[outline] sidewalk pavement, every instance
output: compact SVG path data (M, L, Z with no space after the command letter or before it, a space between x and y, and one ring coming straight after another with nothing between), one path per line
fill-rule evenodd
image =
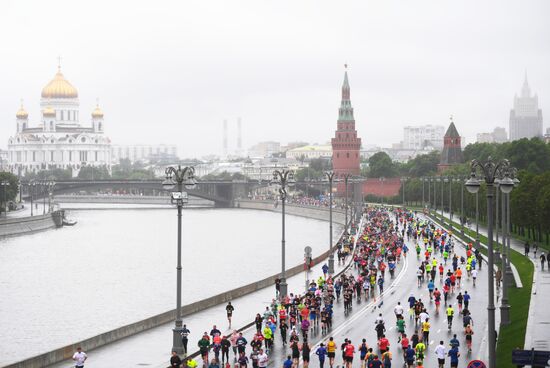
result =
M542 269L540 261L529 255L529 259L534 265L534 273L530 306L527 327L525 336L524 349L546 350L550 350L550 314L545 310L545 306L550 305L550 271L548 268ZM510 247L521 254L524 254L524 243L512 237L510 238ZM479 229L480 234L487 236L487 228L480 224ZM444 217L449 218L449 214L444 211ZM473 226L475 229L475 222Z

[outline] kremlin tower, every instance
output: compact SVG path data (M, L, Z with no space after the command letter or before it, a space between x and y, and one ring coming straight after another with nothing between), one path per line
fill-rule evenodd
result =
M357 132L355 128L355 122L350 99L350 88L348 80L347 70L346 69L343 83L341 105L339 109L339 114L335 136L331 141L332 145L332 162L333 170L337 175L345 174L360 175L360 158L361 138L357 137Z

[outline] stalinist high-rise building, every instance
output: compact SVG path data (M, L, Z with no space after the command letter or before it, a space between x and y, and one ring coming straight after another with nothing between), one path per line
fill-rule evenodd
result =
M509 130L510 134L510 141L518 140L522 138L543 137L543 125L542 112L538 105L538 95L531 95L531 91L527 79L526 73L520 97L516 95L514 99L514 107L510 112Z

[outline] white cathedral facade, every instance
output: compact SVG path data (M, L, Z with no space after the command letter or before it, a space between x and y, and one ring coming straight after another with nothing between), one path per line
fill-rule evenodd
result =
M110 173L111 167L111 141L104 133L104 114L98 105L91 113L91 124L83 125L80 121L78 93L77 89L66 80L58 67L58 71L54 77L43 89L41 93L41 121L30 125L28 114L22 105L16 115L16 134L8 139L8 154L9 170L14 174L22 176L28 173L57 168L62 169L72 169L73 176L77 176L80 169L84 166L106 166Z

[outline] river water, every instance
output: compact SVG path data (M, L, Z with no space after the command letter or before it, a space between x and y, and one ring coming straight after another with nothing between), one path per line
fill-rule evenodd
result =
M145 208L114 208L99 210L72 210L69 215L79 221L76 226L57 229L0 241L0 366L48 351L141 319L175 308L177 211L173 209ZM236 209L193 208L183 210L183 305L252 282L280 271L281 215L273 212ZM287 268L303 261L303 250L306 245L312 246L315 256L328 248L328 224L322 221L287 215ZM335 225L335 234L341 229Z

